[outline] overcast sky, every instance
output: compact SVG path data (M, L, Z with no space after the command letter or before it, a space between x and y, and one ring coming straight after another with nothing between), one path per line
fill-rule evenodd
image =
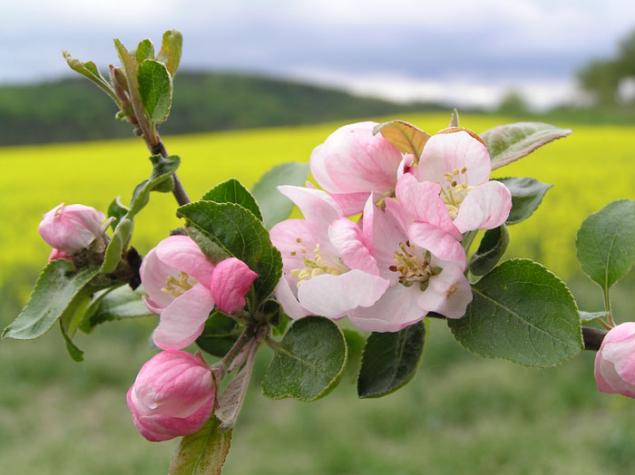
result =
M183 32L185 39L183 67L243 70L295 77L340 86L357 93L378 95L398 100L439 99L461 104L493 104L509 89L521 90L539 107L565 100L575 94L571 75L587 59L611 55L619 38L635 27L635 5L632 0L452 0L448 1L403 0L131 0L124 1L52 0L30 1L0 0L0 82L11 82L56 77L67 73L60 51L66 49L79 59L93 59L103 67L116 60L111 40L117 36L132 48L138 39L149 37L159 43L162 30L176 28Z

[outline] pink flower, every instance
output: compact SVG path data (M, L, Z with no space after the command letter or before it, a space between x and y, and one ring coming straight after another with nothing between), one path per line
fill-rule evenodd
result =
M246 302L245 297L257 275L241 260L234 258L230 258L222 261L215 267L211 280L210 287L215 304L218 309L227 314L232 314L244 308Z
M202 358L180 351L165 351L159 353L145 363L139 372L134 383L127 393L127 403L135 425L141 434L149 441L162 441L191 434L199 430L209 418L214 406L216 389L212 373Z
M635 399L635 322L628 322L616 326L607 333L595 358L595 377L597 385L599 391L607 393L618 393Z
M440 185L440 194L455 225L461 233L478 229L490 229L499 226L505 222L511 209L511 193L501 182L489 181L491 170L491 160L486 146L479 140L464 130L435 134L425 144L418 166L414 169L414 173L419 181L430 182Z
M396 183L398 170L403 159L402 153L380 134L373 135L373 129L377 124L373 122L361 122L347 125L339 128L328 137L325 142L314 149L310 162L312 174L320 186L332 195L333 199L339 204L345 215L352 215L361 211L370 193L374 191L378 196L392 194Z
M421 226L413 233L413 222L409 211L405 210L397 200L390 198L385 201L385 210L378 208L370 197L366 205L363 217L363 235L371 250L381 276L390 281L390 286L383 295L374 305L352 310L349 314L352 323L359 328L367 331L390 332L397 331L420 320L429 312L437 312L449 318L459 318L463 316L467 306L472 299L471 288L463 273L465 266L465 255L456 256L455 246L448 242L452 234L433 225Z
M143 261L140 271L142 283L146 293L145 303L151 311L160 315L160 322L153 335L155 344L165 350L178 350L184 348L196 340L203 330L205 322L215 305L222 311L232 314L244 307L246 293L258 275L239 259L230 258L223 261L216 266L208 260L193 240L186 236L172 236L165 239L149 252Z
M67 255L71 255L87 247L96 239L103 235L102 223L105 215L93 208L78 204L68 205L60 204L45 214L39 225L39 233L48 244L59 252Z
M293 186L282 186L278 189L296 204L304 214L305 219L290 219L277 224L270 232L272 243L280 250L283 260L283 276L276 289L276 296L288 315L296 319L311 315L319 315L334 319L342 317L354 309L371 306L381 297L390 282L379 276L378 268L365 243L359 226L345 218L341 209L332 197L320 190Z

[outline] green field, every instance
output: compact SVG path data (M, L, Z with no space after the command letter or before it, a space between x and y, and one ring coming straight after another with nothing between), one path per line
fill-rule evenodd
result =
M336 392L320 402L308 405L292 401L268 401L254 386L238 425L226 474L353 474L378 475L491 473L502 474L635 474L635 402L596 394L592 374L592 353L551 370L534 370L472 356L452 341L442 322L432 322L422 370L412 384L395 395L376 401L356 401L354 386L345 381ZM77 343L86 351L86 361L79 365L67 359L61 338L54 332L35 342L2 341L0 349L0 473L24 475L135 474L164 473L172 444L149 444L135 433L125 407L125 392L142 362L152 353L147 341L153 321L105 325ZM132 187L148 175L147 151L137 140L0 149L0 219L0 323L7 324L26 297L38 267L44 264L48 250L35 229L42 214L60 202L79 202L103 208L118 194L127 199ZM580 278L574 250L575 232L585 216L617 198L635 198L635 126L576 126L573 135L549 146L521 162L500 170L499 176L531 176L555 186L532 219L513 228L510 254L534 257L571 282L585 310L599 310L599 292ZM337 124L165 138L168 149L183 158L180 176L194 199L218 181L234 176L250 186L262 172L276 163L308 160L310 152ZM144 252L177 225L172 196L156 194L138 222L135 245ZM635 311L632 295L635 283L630 279L617 286L617 316L627 320ZM447 126L446 114L403 117L430 132ZM465 115L461 125L480 132L507 120L501 118Z

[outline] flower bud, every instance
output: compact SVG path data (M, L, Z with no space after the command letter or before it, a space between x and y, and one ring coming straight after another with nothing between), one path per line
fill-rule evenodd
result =
M242 261L236 258L229 258L220 262L215 268L212 277L210 287L211 291L216 307L223 312L230 314L242 309L245 305L245 297L257 275Z
M216 390L213 377L209 367L200 357L181 351L163 351L152 358L143 365L133 385L127 393L127 403L135 425L141 434L149 441L161 441L191 434L199 430L209 418L214 406Z
M599 350L596 355L595 364L595 377L597 385L599 391L607 393L616 393L635 398L635 322L627 322L619 325L610 330L606 335Z
M39 232L43 239L53 248L64 254L71 255L89 246L93 240L103 234L102 225L105 215L93 208L78 204L68 205L61 204L45 214L39 225Z

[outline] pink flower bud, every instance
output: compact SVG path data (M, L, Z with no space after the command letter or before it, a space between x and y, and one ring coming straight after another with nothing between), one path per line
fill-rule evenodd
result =
M253 271L243 262L236 258L229 258L220 262L215 268L212 275L210 287L213 298L217 308L223 312L231 314L241 309L245 306L245 297L255 279L259 276Z
M599 350L596 355L595 364L595 377L597 385L599 391L607 393L616 393L635 398L635 322L627 322L619 325L609 331L606 335Z
M199 430L209 418L213 410L215 399L215 386L211 371L202 358L182 351L164 351L156 355L144 364L127 394L127 402L135 425L141 434L149 441L161 441L191 434Z
M42 237L50 246L67 255L73 254L89 246L93 240L103 234L102 225L105 215L93 208L78 204L68 205L61 204L45 214L39 225L39 231Z

